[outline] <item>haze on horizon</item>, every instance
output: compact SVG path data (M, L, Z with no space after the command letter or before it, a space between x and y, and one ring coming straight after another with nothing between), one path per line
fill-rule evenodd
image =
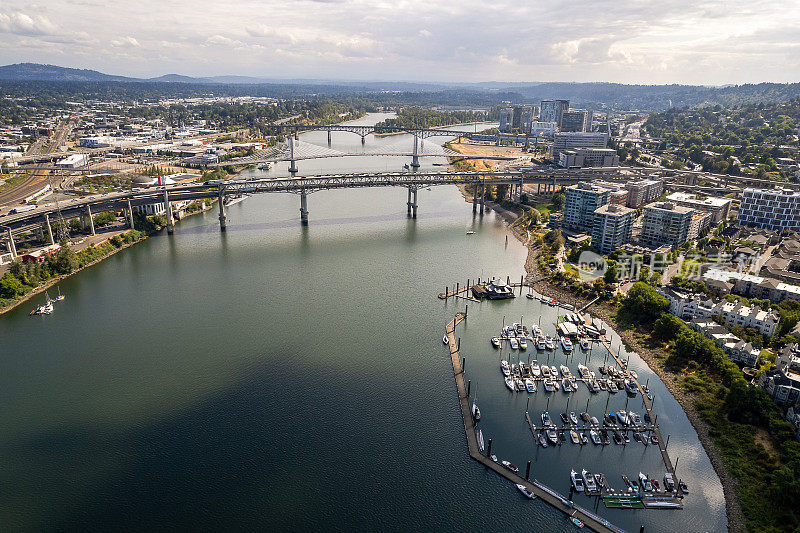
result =
M789 0L782 3L759 0L692 1L680 0L618 2L611 0L474 1L370 0L244 0L234 3L205 0L138 0L129 3L107 0L49 0L41 3L7 0L0 5L0 63L39 62L138 77L153 77L168 73L201 76L229 74L275 78L443 81L603 81L652 84L674 83L707 85L800 81L800 0Z

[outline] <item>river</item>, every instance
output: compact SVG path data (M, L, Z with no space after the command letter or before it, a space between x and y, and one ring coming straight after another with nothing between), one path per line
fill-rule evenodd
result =
M360 189L317 192L309 197L310 226L299 225L299 197L289 194L257 195L228 209L228 232L220 234L215 210L179 222L173 236L155 236L59 284L66 298L49 317L26 316L41 296L0 318L0 429L0 521L6 530L218 529L369 530L571 531L575 528L560 514L539 501L524 501L509 483L468 459L449 357L440 343L444 325L464 303L436 299L446 285L496 274L519 279L527 253L493 212L477 218L454 186L420 190L418 219L406 219L405 189ZM661 478L657 449L640 446L535 448L524 418L527 395L507 393L497 365L501 356L487 342L503 321L540 322L551 334L556 310L519 297L515 301L470 304L468 321L457 330L467 362L467 372L483 412L482 431L494 440L494 452L522 466L532 459L534 477L566 493L570 468L605 472L613 486L621 487L620 472L634 477L641 469ZM663 433L671 435L669 451L692 492L683 511L610 511L600 506L598 513L626 529L653 531L724 531L726 523L721 485L683 412L661 383L635 355L630 363L650 384ZM298 162L302 173L400 169L406 158L367 156ZM332 148L345 151L359 150L359 136L334 132ZM365 148L411 140L406 135L367 139ZM547 405L547 393L530 394L532 419ZM302 134L303 141L327 145L325 131ZM589 411L601 415L607 393L592 398ZM583 410L587 395L585 388L571 399L571 409ZM567 396L552 395L550 411L558 413ZM610 407L622 408L626 398L618 393ZM358 122L368 124L385 117L374 113ZM595 347L591 364L601 365L602 353ZM593 501L578 495L577 502L591 509ZM270 174L285 174L286 165L277 165ZM581 356L575 355L568 364L575 371Z

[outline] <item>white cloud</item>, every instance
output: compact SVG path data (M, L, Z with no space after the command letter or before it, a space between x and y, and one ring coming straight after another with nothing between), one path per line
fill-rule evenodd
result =
M800 0L670 0L626 2L615 0L539 0L532 2L513 0L340 0L239 0L235 9L217 0L139 0L124 5L110 0L51 0L36 6L28 0L4 0L0 12L0 36L8 35L0 49L0 63L34 60L137 76L153 76L175 71L191 75L237 74L257 76L369 79L412 79L478 81L598 80L651 83L723 83L800 80ZM104 53L95 53L99 43Z

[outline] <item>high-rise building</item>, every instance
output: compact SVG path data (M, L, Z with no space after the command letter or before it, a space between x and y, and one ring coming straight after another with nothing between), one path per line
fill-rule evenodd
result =
M687 240L695 211L690 208L680 206L670 202L655 202L644 207L642 231L640 239L642 243L653 247L662 245L679 246Z
M582 148L607 149L608 135L604 133L568 132L560 132L554 134L554 139L551 151L551 157L554 161L558 161L560 157L560 153L565 150L573 150Z
M510 107L500 109L499 120L499 130L502 132L510 132L513 126L514 118L514 109Z
M592 237L592 246L602 254L606 254L630 242L635 214L635 210L624 206L610 203L596 209L594 213Z
M591 112L584 110L570 110L563 113L560 131L565 132L586 132L591 130Z
M534 114L534 110L533 106L522 106L520 114L520 128L523 133L531 133L531 129L533 121Z
M569 100L544 100L541 102L540 121L545 122L555 122L561 128L563 113L569 109Z
M775 230L800 231L800 193L787 189L761 189L747 188L742 193L737 218L737 224Z
M625 185L628 190L628 207L636 208L644 204L652 202L660 196L663 191L663 182L660 180L645 179L640 181L629 182Z
M600 207L609 203L610 200L611 190L605 188L599 187L587 182L582 182L566 188L564 212L564 222L566 226L574 229L592 232L594 223L594 212Z
M619 166L619 157L616 150L610 149L582 148L573 150L564 150L560 152L558 164L563 167L568 168L599 167L615 167Z
M720 197L709 197L702 200L697 199L697 195L680 192L676 192L667 196L665 200L690 208L712 214L711 223L716 224L724 220L728 217L732 199Z

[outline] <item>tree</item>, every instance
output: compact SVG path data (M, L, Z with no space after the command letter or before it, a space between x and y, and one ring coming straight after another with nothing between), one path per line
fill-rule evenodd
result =
M676 316L670 313L663 313L655 322L654 327L654 331L656 335L663 339L668 340L675 338L686 326L684 322Z
M55 255L53 259L53 266L56 272L60 274L65 274L70 273L78 267L79 263L78 259L74 251L70 247L66 240L65 240L61 242L61 247Z
M565 204L565 194L561 192L558 192L553 195L552 201L554 206L554 211L559 211L563 209Z
M496 191L495 198L497 202L504 200L508 195L510 189L508 184L498 184L496 187Z
M24 286L20 280L9 273L6 273L0 280L0 297L9 299L13 299L24 294Z
M618 280L618 266L616 262L611 260L607 260L607 269L603 277L604 281L609 284L614 283Z
M651 286L642 282L636 282L629 291L626 297L623 301L623 308L633 317L638 317L643 320L650 322L658 318L669 309L669 301L661 295Z

